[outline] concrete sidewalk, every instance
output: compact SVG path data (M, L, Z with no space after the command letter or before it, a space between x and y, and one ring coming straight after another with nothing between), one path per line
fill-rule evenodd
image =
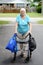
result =
M14 23L16 20L16 18L12 17L0 17L0 20L4 21L2 20L7 21L8 21L12 24L14 24ZM43 20L43 18L30 18L32 23L37 23L37 21L42 20Z

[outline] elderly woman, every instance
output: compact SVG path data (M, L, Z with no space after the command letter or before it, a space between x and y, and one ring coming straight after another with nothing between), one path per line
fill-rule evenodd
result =
M20 9L20 14L17 16L16 21L16 25L15 23L16 27L15 33L17 33L17 35L22 41L26 41L28 38L28 36L25 40L25 37L30 33L31 33L32 26L30 20L29 16L26 15L26 10L23 8ZM27 52L28 48L28 44L27 43L23 44L20 43L20 45L21 55L19 56L25 57L25 61L29 61L29 58L27 54L28 54L28 50ZM14 61L16 58L16 52L14 55Z

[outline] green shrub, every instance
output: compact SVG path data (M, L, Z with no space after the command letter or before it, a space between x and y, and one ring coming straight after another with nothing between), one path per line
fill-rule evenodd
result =
M41 13L41 7L42 9L41 2L39 2L39 3L36 7L36 11L39 13Z
M40 13L41 13L41 6L37 6L36 9L37 12Z
M30 7L35 7L35 4L33 3L31 3Z

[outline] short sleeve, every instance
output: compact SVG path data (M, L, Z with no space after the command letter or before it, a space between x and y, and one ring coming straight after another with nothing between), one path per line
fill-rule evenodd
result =
M27 16L27 22L30 23L30 18L31 17Z
M19 16L16 17L16 22L19 22Z

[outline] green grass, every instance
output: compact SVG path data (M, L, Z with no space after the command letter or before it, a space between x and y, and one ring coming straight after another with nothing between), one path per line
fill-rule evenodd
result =
M41 20L36 23L40 24L43 24L43 20Z
M0 13L0 17L16 17L18 14L19 13Z
M33 13L27 13L27 15L29 15L31 17L43 17L41 13L37 13L31 12Z
M15 17L20 13L0 13L0 17ZM27 15L29 15L31 17L43 17L40 13L27 13Z
M9 21L0 21L0 25L7 24L9 24Z

